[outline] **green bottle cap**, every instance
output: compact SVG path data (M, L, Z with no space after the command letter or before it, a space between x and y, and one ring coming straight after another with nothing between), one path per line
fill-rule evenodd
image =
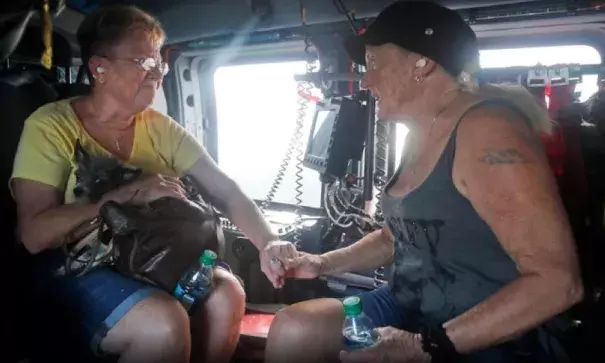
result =
M210 250L205 250L199 260L200 260L201 264L208 266L214 266L214 265L216 261L217 257L216 253Z
M350 296L352 297L348 297L343 300L343 308L346 316L356 316L361 314L362 312L362 304L361 299L357 296Z

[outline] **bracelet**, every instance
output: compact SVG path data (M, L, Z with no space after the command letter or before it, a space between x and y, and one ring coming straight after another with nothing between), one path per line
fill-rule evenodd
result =
M423 328L420 334L422 338L422 349L431 356L431 363L448 363L455 362L456 358L460 356L457 352L454 345L446 334L445 330L441 325L436 328Z

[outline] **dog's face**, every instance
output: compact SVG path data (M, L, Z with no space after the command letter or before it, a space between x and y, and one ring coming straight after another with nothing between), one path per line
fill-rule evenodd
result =
M137 178L142 173L141 169L129 167L121 164L119 160L113 158L101 156L90 156L83 148L78 140L75 147L76 171L76 183L73 191L76 198L80 199L84 198L94 203L100 200L103 195L124 185L128 184Z

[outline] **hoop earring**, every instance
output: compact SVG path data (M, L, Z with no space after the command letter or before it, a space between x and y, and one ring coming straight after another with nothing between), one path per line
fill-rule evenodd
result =
M421 76L417 76L414 78L417 83L421 83L423 81L423 77Z

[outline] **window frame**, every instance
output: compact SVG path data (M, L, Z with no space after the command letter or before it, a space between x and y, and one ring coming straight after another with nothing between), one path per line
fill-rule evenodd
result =
M208 50L194 50L181 53L175 62L175 70L178 74L179 83L177 88L180 94L181 117L183 117L183 110L186 101L182 86L183 82L182 71L186 69L190 70L196 107L196 112L201 114L203 133L202 141L206 149L215 162L219 163L220 157L218 143L218 120L214 76L216 71L219 67L270 63L306 61L309 55L304 52L305 44L303 40L295 40L278 43L268 44L249 45L239 49L237 56L224 61L224 48ZM295 212L298 208L294 205L275 201L269 204L269 208L289 212ZM300 209L304 215L319 215L322 209L318 207L307 206L303 205ZM254 201L260 204L264 200L255 198ZM312 57L317 58L316 53L311 53ZM183 122L188 123L185 116Z
M304 51L304 42L299 40L276 43L248 45L237 49L237 55L225 61L224 56L226 47L206 50L192 50L181 53L175 63L176 70L179 74L179 83L177 87L180 93L181 110L186 103L186 95L182 94L184 80L182 74L186 68L190 73L193 91L194 101L196 108L195 112L200 118L197 122L202 125L203 134L202 138L205 148L217 164L219 159L218 146L218 126L214 80L214 74L218 68L225 66L241 65L259 63L267 63L283 61L303 61L308 58ZM239 47L234 41L233 47ZM181 117L185 113L181 111Z
M249 45L239 48L236 56L228 60L224 59L225 47L208 50L192 50L181 53L175 62L175 67L177 85L176 90L180 94L179 115L188 129L196 129L198 139L202 135L201 139L211 157L218 163L220 156L218 150L218 126L217 109L214 80L214 74L219 67L230 66L296 61L305 61L309 57L304 51L304 42L299 40L266 44ZM601 65L604 61L599 48L593 44L579 42L574 44L566 43L532 45L528 44L523 45L506 43L496 45L482 46L480 50L486 50L493 51L498 50L532 48L566 46L585 46L593 48L601 57ZM195 105L194 109L195 117L188 116L184 110L185 99L182 74L184 69L189 69L191 76L191 86ZM400 158L401 150L395 148L390 156ZM282 209L291 205L282 203L274 203ZM305 207L312 211L320 208ZM396 162L394 172L400 165ZM262 201L255 198L257 202Z
M219 161L221 161L220 150L225 150L224 144L231 142L231 132L240 127L253 127L246 132L256 135L256 139L260 141L267 133L264 129L273 125L278 129L279 141L278 154L271 153L265 161L275 166L269 168L259 167L257 175L256 188L253 182L240 173L240 168L233 165L239 158L228 150L229 164L218 164L234 176L248 192L257 202L262 202L275 181L275 174L279 169L285 153L285 148L291 138L295 119L298 113L290 107L281 111L287 112L289 116L269 111L266 119L267 123L247 123L241 124L239 118L228 117L227 113L234 116L224 101L230 101L231 91L222 87L221 92L221 99L216 99L217 122L218 121L219 112L225 112L229 123L217 124L217 138L222 145L217 145L219 149ZM238 76L253 82L262 82L265 78L265 73L269 79L273 69L279 68L280 73L292 74L305 73L304 60L298 59L282 59L276 60L263 60L256 62L240 62L213 68L214 72L212 74L213 81L220 81L222 77L217 74L221 71L224 81L230 82L221 84L224 86L238 80ZM319 175L314 171L302 166L302 181L303 187L302 206L309 209L321 209L322 203L322 186ZM274 197L273 206L282 210L285 205L295 205L294 191L296 187L295 165L298 165L295 151L291 156L290 162L283 175L279 190ZM305 122L302 131L303 135L301 140L303 155L306 151L308 137L315 106L309 103L305 113ZM265 97L250 96L255 101L250 112L263 120ZM283 79L278 80L274 79L280 87L284 86L283 82L293 85L286 91L292 94L287 96L288 102L297 101L296 90L296 82L292 79ZM255 90L254 84L246 82L242 90L234 90L233 93L239 93L239 97L244 97ZM266 154L257 152L252 160L246 155L248 165L258 160L264 160ZM266 92L272 92L273 88L267 88L265 84L260 86ZM254 72L252 78L247 78L248 72ZM287 89L277 88L276 92L283 92ZM251 140L247 138L241 142L247 143ZM295 102L290 106L299 108ZM260 66L255 71L254 66ZM242 100L243 104L249 100ZM215 87L215 99L217 90ZM277 126L272 122L278 122ZM236 68L230 70L231 66ZM222 107L223 111L218 108Z

